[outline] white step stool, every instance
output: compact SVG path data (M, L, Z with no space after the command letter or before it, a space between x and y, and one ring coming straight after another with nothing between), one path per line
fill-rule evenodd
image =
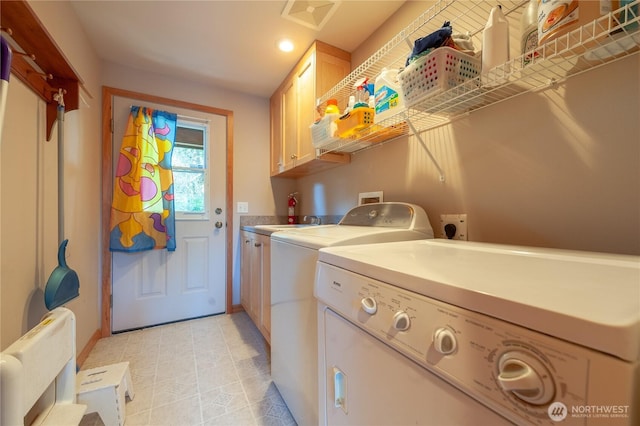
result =
M131 379L128 362L123 362L77 372L76 385L78 402L87 406L86 414L97 412L106 426L123 426L125 421L125 394L131 399L135 398Z

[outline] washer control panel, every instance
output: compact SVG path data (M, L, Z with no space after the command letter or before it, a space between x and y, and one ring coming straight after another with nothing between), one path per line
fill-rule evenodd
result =
M412 229L416 223L424 221L422 215L426 216L425 212L417 210L414 206L403 203L373 203L353 207L341 220L339 225L360 226L391 227L393 228Z
M316 294L319 302L444 379L514 421L542 424L555 424L549 413L550 403L561 402L566 406L585 407L595 402L586 400L590 390L590 364L596 364L610 370L620 369L620 360L519 326L433 299L320 262L317 275ZM563 423L572 424L584 424L584 417L567 417Z

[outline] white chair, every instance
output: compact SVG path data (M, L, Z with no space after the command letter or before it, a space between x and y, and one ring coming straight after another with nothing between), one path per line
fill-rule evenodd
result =
M75 317L72 311L60 306L47 314L40 323L12 344L0 354L0 425L5 426L28 425L53 425L58 426L79 424L86 410L86 405L76 404L76 349L75 344L76 336Z

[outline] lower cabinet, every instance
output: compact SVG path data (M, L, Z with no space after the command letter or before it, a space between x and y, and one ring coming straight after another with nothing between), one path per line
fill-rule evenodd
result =
M241 255L241 303L245 310L266 339L270 344L271 313L270 264L270 236L245 231L241 231L242 244Z

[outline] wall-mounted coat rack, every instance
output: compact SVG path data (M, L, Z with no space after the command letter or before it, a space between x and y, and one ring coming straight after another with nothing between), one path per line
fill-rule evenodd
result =
M65 107L67 112L79 108L79 85L82 81L29 5L25 0L2 2L1 26L4 31L10 32L12 38L22 51L14 51L11 69L12 73L46 102L46 130L47 140L51 140L53 123L56 121L58 104L53 97L62 89L65 94Z

